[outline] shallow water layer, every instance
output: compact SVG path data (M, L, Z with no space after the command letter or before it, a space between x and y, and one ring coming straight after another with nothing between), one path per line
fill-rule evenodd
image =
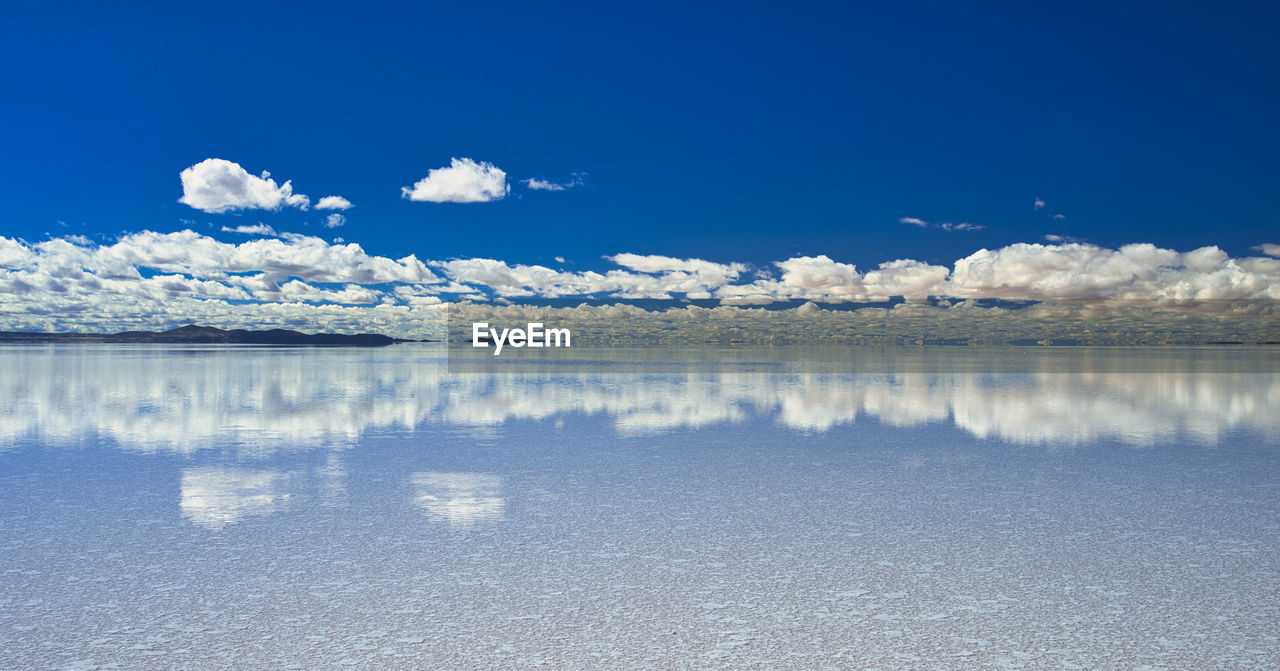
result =
M685 373L539 371L509 374L450 374L437 350L425 345L369 350L64 346L0 348L0 500L0 667L5 668L834 668L1266 668L1280 654L1280 377L1255 362L1267 352L1216 355L1248 364L1132 370L1102 365L1086 350L1054 350L1051 365L1005 369L961 366L882 365L865 374L788 363L768 372L733 367Z

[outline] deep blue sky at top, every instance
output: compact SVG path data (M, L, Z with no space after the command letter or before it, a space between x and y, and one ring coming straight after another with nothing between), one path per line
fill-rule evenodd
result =
M232 241L219 227L261 221L283 230L342 236L377 254L431 258L482 256L547 264L558 254L580 268L605 266L599 255L625 251L764 263L797 254L824 254L865 267L895 257L948 263L977 249L1062 234L1109 246L1141 241L1183 250L1214 243L1239 256L1261 242L1280 242L1280 23L1276 3L1201 3L1195 7L1069 3L949 4L661 3L414 3L392 8L375 3L182 3L99 7L7 2L1 10L0 234L34 240L71 233L93 236L190 227ZM326 232L317 213L292 211L210 215L179 205L179 171L210 156L237 161L253 174L267 169L313 199L337 193L356 203L345 228ZM401 199L399 191L456 156L494 162L514 180L588 173L585 186L561 193L532 192L517 184L504 202L471 205L416 203ZM902 216L984 225L983 231L963 233L898 224Z

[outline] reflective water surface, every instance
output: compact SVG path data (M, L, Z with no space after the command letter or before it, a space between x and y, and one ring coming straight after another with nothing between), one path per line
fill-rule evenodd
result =
M792 362L762 372L732 365L693 372L527 371L504 374L450 374L438 348L407 345L375 350L323 349L14 346L0 352L0 667L7 668L980 668L1264 668L1280 655L1280 381L1272 348L1216 353L1209 366L1197 352L1161 351L1156 366L1116 366L1143 352L1019 351L1030 364L1008 370L1008 351L936 350L926 367L910 354L881 354L875 369L860 373Z

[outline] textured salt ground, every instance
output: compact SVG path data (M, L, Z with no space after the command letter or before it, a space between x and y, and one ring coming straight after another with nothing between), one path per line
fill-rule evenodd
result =
M944 424L899 429L868 421L817 434L788 432L766 418L645 437L620 437L603 418L571 417L560 421L512 422L478 442L444 427L369 436L349 450L275 451L275 456L239 459L233 449L182 456L129 454L107 443L66 450L21 444L0 455L0 668L294 668L712 668L877 669L1266 668L1280 656L1280 527L1276 448L1252 436L1231 436L1216 445L1177 443L1139 449L1113 442L1057 449L984 441ZM183 496L192 470L237 484L230 495Z

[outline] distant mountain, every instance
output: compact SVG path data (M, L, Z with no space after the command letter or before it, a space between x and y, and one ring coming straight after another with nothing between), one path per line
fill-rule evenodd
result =
M145 331L130 331L112 334L0 332L0 343L128 343L293 345L342 346L383 346L401 342L417 342L378 334L349 335L324 333L318 334L308 334L292 330L278 329L255 331L238 329L229 330L193 325L189 325L161 332Z

